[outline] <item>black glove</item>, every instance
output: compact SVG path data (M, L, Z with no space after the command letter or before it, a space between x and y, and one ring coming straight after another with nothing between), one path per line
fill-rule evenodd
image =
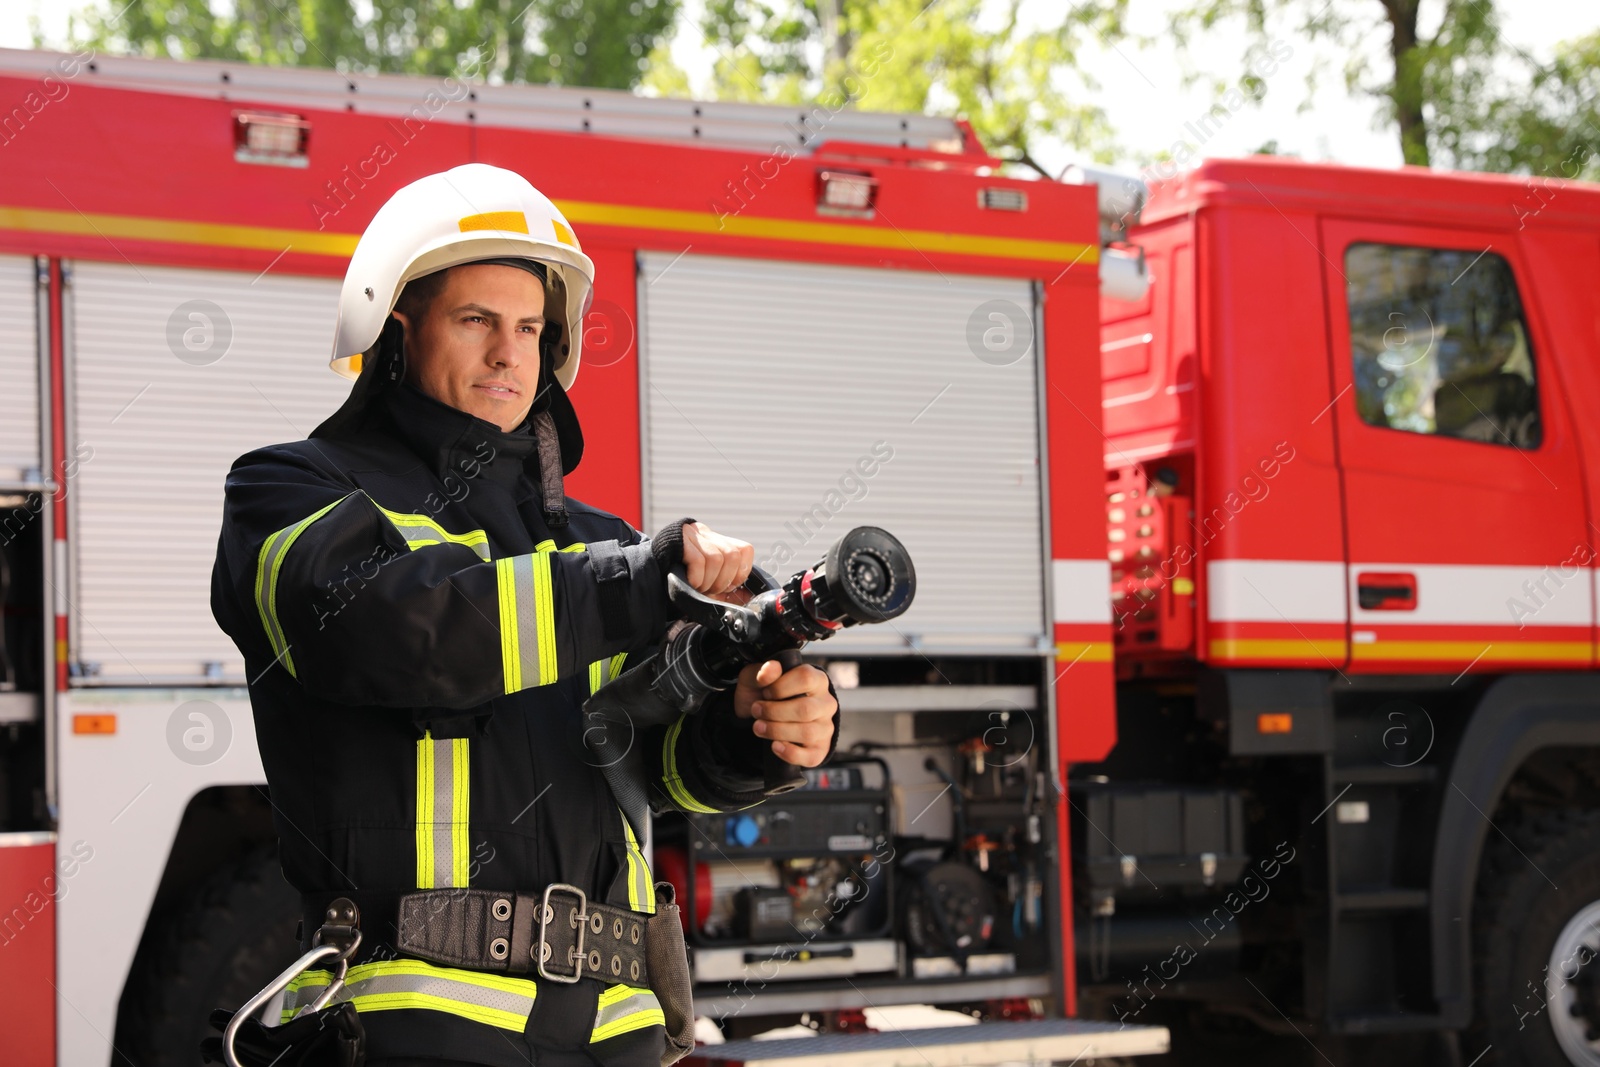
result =
M353 1005L345 1002L299 1017L279 1027L266 1027L253 1018L243 1023L236 1036L235 1051L240 1064L247 1067L362 1067L365 1061L365 1032ZM205 1063L223 1062L221 1035L202 1040L201 1051ZM235 1013L218 1008L210 1014L210 1024L220 1033L224 1031Z

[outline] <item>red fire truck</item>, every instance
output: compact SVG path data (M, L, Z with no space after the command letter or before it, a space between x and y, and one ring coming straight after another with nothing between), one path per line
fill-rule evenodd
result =
M225 469L244 450L306 435L346 387L325 368L338 283L359 232L394 188L468 160L515 168L560 204L600 271L575 393L589 448L571 492L639 524L687 512L750 540L775 574L805 566L852 525L879 524L903 539L920 571L918 602L900 621L814 647L846 710L838 760L803 788L742 815L658 818L648 852L683 900L699 1012L718 1023L706 1059L869 1058L949 1064L1137 1055L1166 1049L1165 1019L1191 1009L1310 1037L1432 1032L1506 1063L1596 1063L1600 1004L1588 965L1600 943L1595 581L1587 482L1600 442L1579 416L1599 388L1600 192L1578 185L1249 161L1211 163L1153 190L1084 171L1078 184L1006 178L963 123L930 117L644 99L607 92L253 67L0 50L0 532L6 605L0 700L0 1023L10 1063L190 1063L211 1006L240 1004L291 958L298 901L280 877L241 663L206 601ZM996 1020L958 1037L823 1037L757 1051L740 1039L795 1019L844 1031L904 1003L937 1005Z

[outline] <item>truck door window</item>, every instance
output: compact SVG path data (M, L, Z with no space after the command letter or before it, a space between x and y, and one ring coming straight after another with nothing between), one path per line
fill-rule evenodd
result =
M1345 260L1357 406L1361 417L1369 425L1528 449L1537 448L1542 440L1534 364L1524 313L1509 263L1496 253L1360 243L1349 246Z

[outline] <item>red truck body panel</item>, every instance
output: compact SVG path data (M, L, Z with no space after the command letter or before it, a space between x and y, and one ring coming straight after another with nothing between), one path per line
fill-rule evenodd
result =
M14 1067L49 1067L55 1060L56 998L53 982L56 944L56 900L65 890L58 877L53 834L0 834L0 899L7 909L0 917L0 994L0 1034L4 1034L5 1061Z

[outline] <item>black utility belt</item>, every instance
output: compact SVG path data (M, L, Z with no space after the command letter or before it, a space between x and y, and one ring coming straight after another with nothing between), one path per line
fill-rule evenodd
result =
M392 893L313 894L303 897L303 930L313 930L312 944L324 930L343 929L353 911L363 938L358 960L382 959L386 943L397 953L438 964L488 972L532 974L556 983L575 983L584 978L650 988L647 958L647 923L651 916L590 900L582 889L563 883L553 883L534 893L458 888Z

